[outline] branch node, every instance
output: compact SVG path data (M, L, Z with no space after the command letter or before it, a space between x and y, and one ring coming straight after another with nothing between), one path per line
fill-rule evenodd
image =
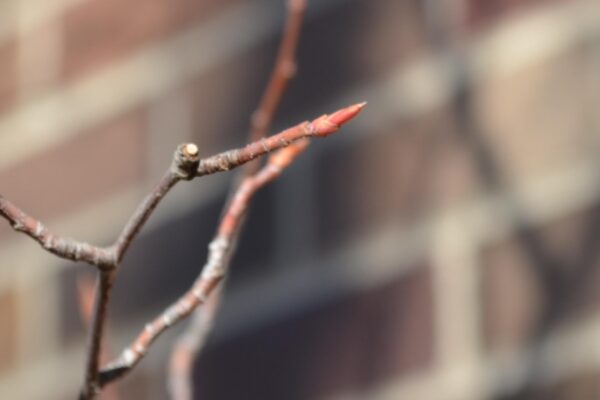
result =
M217 279L225 275L224 264L224 259L226 256L230 243L228 239L224 237L218 237L209 244L209 254L206 266L204 268L202 274L202 279Z
M186 143L178 146L177 150L175 152L172 165L171 166L171 170L178 178L186 180L192 180L196 175L199 163L199 149L194 143Z

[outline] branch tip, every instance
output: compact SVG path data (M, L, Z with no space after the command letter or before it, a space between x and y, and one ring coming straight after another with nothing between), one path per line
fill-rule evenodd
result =
M338 111L331 115L330 114L329 120L334 124L340 126L344 124L352 119L358 115L366 105L366 101L361 103L355 104L343 109Z
M312 123L313 131L313 135L318 136L326 136L335 132L343 125L353 119L360 113L367 103L365 102L361 102L350 106L337 111L332 114L326 114L318 118Z

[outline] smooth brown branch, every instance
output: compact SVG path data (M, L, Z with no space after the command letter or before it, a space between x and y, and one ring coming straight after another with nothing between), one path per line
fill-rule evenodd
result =
M202 176L222 171L226 171L237 167L265 154L288 146L293 142L306 137L325 137L335 132L344 124L356 116L362 109L366 103L360 103L345 108L328 115L324 115L310 122L306 121L272 136L258 140L249 144L243 148L227 151L199 161L197 176Z
M218 287L226 274L237 234L237 229L240 225L240 217L247 206L250 199L259 189L279 176L284 168L288 166L308 145L308 140L300 140L272 156L266 166L261 169L256 175L246 178L233 198L227 211L220 224L215 237L209 245L209 252L206 264L202 267L202 272L190 289L172 305L146 326L138 336L121 354L116 360L110 363L99 373L99 385L103 386L121 377L135 367L145 355L154 341L167 329L188 316L200 305L205 303L210 294Z
M30 216L16 206L5 198L0 195L0 215L7 220L14 230L23 233L36 241L45 249L51 253L63 258L74 261L84 261L88 263L99 267L113 264L112 252L108 249L98 247L85 242L77 241L73 239L59 236L51 232L38 220Z

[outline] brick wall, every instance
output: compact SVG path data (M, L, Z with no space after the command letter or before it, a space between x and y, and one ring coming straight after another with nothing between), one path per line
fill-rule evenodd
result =
M299 75L289 89L275 124L276 129L362 99L370 102L367 110L341 134L316 144L279 181L258 195L236 256L224 306L208 348L196 367L199 399L587 399L597 394L598 354L592 350L600 333L598 311L598 144L600 81L600 7L592 0L564 2L371 0L311 1L299 52ZM215 1L9 0L0 31L0 192L62 234L101 244L110 243L136 204L165 169L178 142L194 140L204 155L242 144L250 116L268 76L284 16L283 0ZM0 223L0 398L55 399L73 398L81 381L85 335L77 312L75 281L90 268L58 261ZM114 292L110 324L111 346L116 349L126 344L149 317L161 310L190 284L205 256L232 175L223 174L179 187L166 199L128 255ZM117 386L124 398L165 399L164 360L180 327L162 337L138 369Z

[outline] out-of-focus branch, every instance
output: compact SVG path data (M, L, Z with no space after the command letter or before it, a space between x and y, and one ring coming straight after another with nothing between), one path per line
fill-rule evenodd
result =
M198 147L190 143L178 146L170 167L153 189L138 206L113 244L106 248L60 236L51 232L40 222L0 195L0 217L5 218L15 230L29 236L49 252L59 257L74 261L82 261L97 267L97 281L93 292L90 285L80 285L80 309L83 320L89 325L87 357L83 383L79 400L95 400L103 386L122 376L137 365L161 333L179 321L187 317L200 305L209 302L196 316L189 329L176 344L170 363L170 390L173 397L179 400L192 400L191 367L211 328L220 302L221 284L227 272L245 216L255 193L277 177L309 144L309 137L323 137L333 133L359 113L365 104L357 104L297 125L270 137L265 138L289 82L296 72L296 53L307 0L287 0L288 10L284 31L273 70L258 107L252 115L248 143L245 147L228 151L200 160ZM122 261L129 248L160 202L178 182L239 167L271 151L276 151L261 169L258 162L248 164L241 176L232 186L230 198L213 241L209 245L208 259L191 288L170 307L145 327L132 344L123 351L118 358L100 370L101 359L107 358L103 340L112 288Z
M77 286L78 302L80 317L84 326L86 326L90 324L92 318L94 298L95 288L94 283L90 277L82 276L77 279L76 286Z
M307 0L287 0L287 15L283 34L280 42L275 64L256 111L252 114L250 129L248 136L248 143L264 138L272 123L278 107L291 79L295 76L297 71L296 60L296 53L307 3ZM217 310L219 309L223 285L221 285L209 299L204 307L198 308L185 331L177 340L171 353L167 374L168 390L172 399L177 400L191 400L193 396L193 366L196 359L203 347L212 328ZM245 169L231 185L230 192L223 213L225 215L233 197L242 184L244 179L256 173L260 166L260 162L256 160L247 164ZM245 221L245 216L240 216L241 224ZM252 199L247 199L250 204Z
M288 0L287 5L288 12L285 25L276 60L268 82L257 108L252 116L248 142L252 142L264 137L269 129L276 111L279 105L290 80L294 77L297 70L296 61L296 52L300 36L302 24L306 8L307 0Z
M236 228L239 224L251 196L259 188L280 174L286 159L294 158L297 150L305 147L305 137L323 137L333 133L359 113L365 104L361 103L337 111L329 115L324 115L310 122L304 122L268 138L251 143L244 148L227 151L199 161L197 145L184 143L177 149L171 167L151 192L138 207L113 245L109 247L100 247L53 234L40 222L0 195L0 216L6 219L14 229L27 235L39 243L49 252L63 258L75 261L84 261L98 268L98 276L94 310L88 337L88 349L84 383L80 395L81 400L94 400L101 387L129 370L138 362L154 339L169 326L185 317L212 292L220 282L227 267ZM203 272L191 290L162 316L149 325L136 341L134 346L126 350L118 360L100 374L99 369L102 339L111 291L121 261L130 245L159 203L177 182L234 168L265 154L283 148L288 150L278 152L264 168L243 182L233 199L229 211L224 217L218 234L209 247L209 258Z
M279 176L284 169L308 146L308 139L295 142L271 156L267 164L256 174L245 179L233 198L227 211L221 221L214 239L209 245L209 255L200 275L190 289L172 305L146 326L138 336L121 354L117 359L107 365L100 373L100 385L102 386L124 375L137 365L147 352L152 343L167 329L188 316L200 305L206 302L209 296L218 286L225 276L237 235L237 231L241 224L240 218L246 209L250 200L258 190Z
M176 400L191 400L193 395L193 388L192 379L193 367L197 354L201 351L205 344L209 334L212 329L217 312L219 308L223 289L222 284L209 297L205 305L197 308L192 317L187 328L177 340L172 350L169 361L167 383L171 399Z
M199 305L205 302L209 295L219 284L223 278L228 266L237 231L250 199L258 189L279 176L283 168L287 167L308 144L307 138L312 136L323 137L335 132L344 124L356 116L367 103L359 103L337 111L329 115L324 115L310 122L304 122L266 139L252 143L242 149L234 150L200 161L198 171L199 176L233 168L273 150L282 149L271 157L266 165L257 173L244 180L231 200L229 207L222 219L217 234L209 246L208 259L195 283L181 298L145 327L132 344L122 351L121 355L102 370L98 377L98 383L101 387L119 378L131 370L141 360L157 337L171 326L188 316Z

